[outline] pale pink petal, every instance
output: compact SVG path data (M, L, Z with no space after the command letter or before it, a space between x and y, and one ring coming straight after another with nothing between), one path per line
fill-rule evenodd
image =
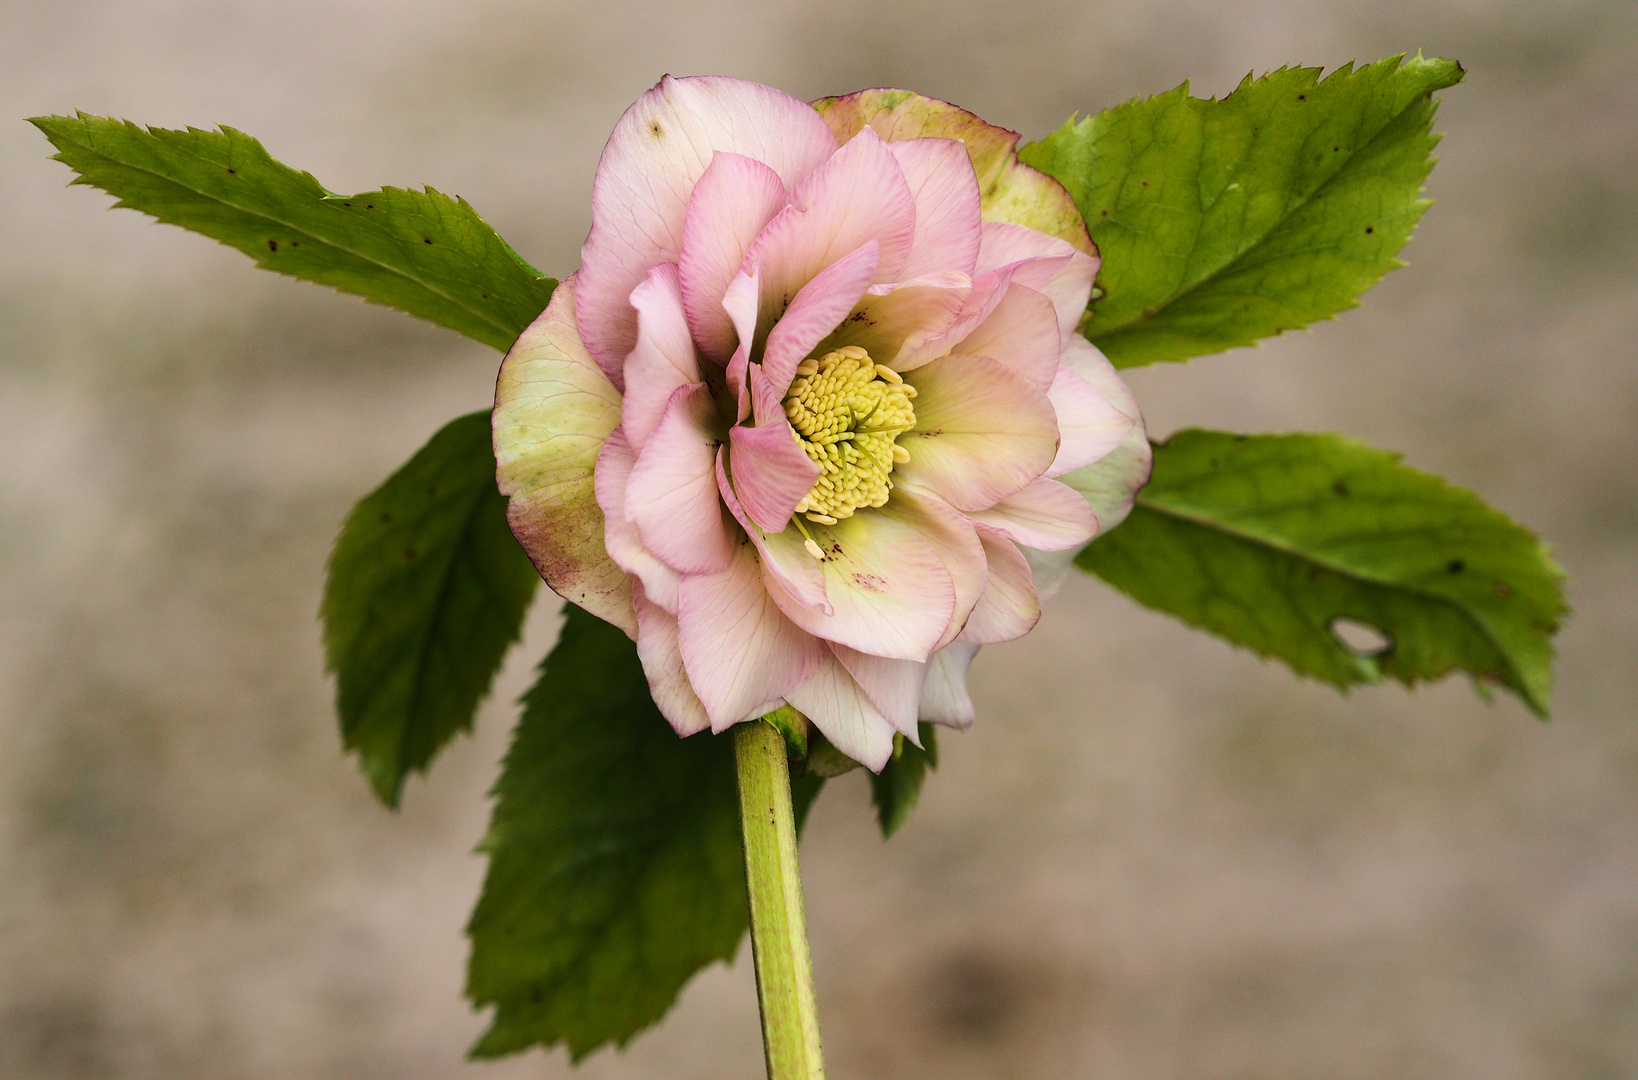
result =
M853 312L837 329L830 343L834 347L854 345L864 348L876 362L895 368L908 370L904 361L920 356L926 343L945 334L963 310L972 292L972 280L961 273L925 276L898 283L872 286Z
M879 245L873 239L826 267L803 285L768 335L762 361L762 368L777 395L781 397L793 380L796 368L823 338L831 334L853 309L876 278L879 259Z
M676 615L649 601L640 583L634 590L634 603L637 621L637 651L654 703L680 736L687 736L711 727L709 717L689 682L685 672L679 645L678 621Z
M715 406L707 386L703 383L677 389L627 480L626 515L636 524L644 547L678 572L698 574L721 571L728 563L734 550L717 488L715 470L717 444L710 427L715 418Z
M1064 367L1074 373L1132 421L1132 428L1118 446L1091 464L1063 474L1057 479L1077 492L1095 517L1097 534L1104 533L1120 524L1132 509L1135 494L1148 480L1152 465L1152 450L1135 397L1106 358L1097 349L1078 335L1072 335L1061 360ZM1053 596L1068 573L1076 548L1048 552L1026 551L1032 566L1036 588L1043 601Z
M917 426L898 441L909 453L909 462L896 467L905 482L928 489L963 512L986 508L1027 485L1045 472L1057 452L1058 434L1052 406L1045 393L992 359L952 354L917 369L908 378L919 393L914 401Z
M1012 280L1043 293L1052 301L1057 312L1061 336L1066 341L1085 313L1099 261L1068 242L1020 225L987 221L982 228L982 241L978 263L979 272L1017 265Z
M1048 395L1055 409L1060 433L1059 451L1046 475L1057 476L1089 464L1103 457L1121 443L1135 426L1135 421L1069 368L1060 366Z
M1013 276L1020 266L1010 266L986 271L975 277L959 311L939 331L914 334L907 338L891 365L902 374L947 355L960 346L977 328L985 323L1002 303L1010 290Z
M1062 357L1063 364L1133 422L1133 426L1118 446L1092 464L1062 475L1059 479L1081 493L1096 515L1100 533L1113 528L1125 519L1131 508L1134 495L1148 480L1152 464L1152 452L1141 413L1134 395L1102 353L1078 335L1073 335Z
M921 720L961 729L972 726L976 714L966 683L968 671L979 645L958 641L935 653L929 660L920 700L919 715Z
M884 718L896 729L917 745L921 745L917 728L918 703L926 665L915 661L876 657L831 642L829 648Z
M916 206L915 231L907 260L899 276L905 278L950 270L971 275L977 261L980 243L980 195L976 176L963 144L953 139L925 138L888 144L902 168Z
M980 525L997 530L1016 542L1038 550L1078 549L1090 540L1097 530L1097 521L1085 501L1077 492L1060 482L1043 477L986 509L969 512L967 516Z
M1061 358L1061 365L1070 370L1141 428L1144 422L1135 396L1110 362L1098 349L1079 334L1072 336L1065 346Z
M956 596L951 575L935 546L909 525L883 514L865 511L830 526L809 523L806 527L825 556L820 564L832 613L828 616L805 607L771 581L768 586L788 618L813 635L877 656L924 661L940 641L952 617Z
M807 680L825 656L824 645L792 624L773 602L765 588L756 550L749 541L740 541L726 567L717 573L683 576L679 593L680 650L690 683L704 705L716 732L761 714L755 710Z
M1013 280L995 307L952 351L965 354L991 357L1041 389L1049 389L1058 370L1062 346L1054 307L1044 295Z
M677 261L682 245L687 204L694 187L717 151L735 153L766 163L789 189L835 152L836 142L812 108L774 89L727 77L666 78L630 107L618 123L600 159L593 187L592 229L582 249L581 312L587 350L619 388L624 358L636 341L636 314L629 304L630 293L656 263Z
M950 621L935 648L940 648L956 638L984 590L987 576L986 558L974 526L968 518L932 493L920 490L907 483L900 483L888 503L875 512L908 524L935 548L951 577L956 597Z
M789 205L771 221L747 254L746 265L757 264L761 273L759 334L770 328L804 285L826 267L874 239L878 245L878 272L882 280L894 280L903 266L914 233L915 204L896 158L872 132L862 132L792 190Z
M785 527L798 505L813 487L820 474L820 468L798 445L788 420L780 415L753 428L739 425L730 430L730 463L735 491L740 504L751 519L768 532L778 532ZM761 382L761 369L753 368L753 381Z
M499 491L509 498L508 525L553 591L633 635L637 632L631 597L631 579L610 558L604 544L604 516L596 500L595 474L599 451L620 422L620 394L584 348L576 324L576 280L573 275L558 285L546 310L519 336L500 367L492 422Z
M1087 505L1096 522L1096 534L1102 534L1119 525L1131 511L1136 493L1148 480L1152 466L1152 449L1142 425L1137 425L1117 449L1092 464L1063 475L1057 481L1072 488ZM1031 562L1037 590L1044 603L1054 595L1067 575L1078 548L1071 547L1056 551L1025 551Z
M786 700L812 721L838 750L876 772L880 772L892 755L894 729L839 661L827 650L816 670L802 685L785 694Z
M961 634L960 640L977 645L997 643L1017 639L1032 630L1040 618L1041 606L1033 582L1029 563L1013 542L995 530L980 527L978 531L988 563L987 586Z
M708 357L725 364L735 347L735 326L721 305L729 283L734 279L752 243L786 201L786 187L770 166L738 154L719 152L711 161L689 197L679 261L681 292L693 338Z
M638 334L635 346L624 362L625 390L622 402L622 427L633 449L640 452L676 388L701 381L699 362L682 304L676 264L658 264L632 293L631 302L638 313Z
M617 428L605 442L596 465L596 497L605 519L604 541L610 558L624 570L637 576L648 601L675 615L677 608L677 572L659 560L643 546L636 525L626 517L627 482L637 458L623 432Z
M719 492L731 513L751 539L761 557L763 575L774 583L769 587L781 590L801 605L827 615L833 612L826 597L823 576L818 562L805 547L805 539L788 521L780 532L766 532L752 521L741 506L732 488L725 466L726 448L718 448L717 475Z
M737 404L736 422L742 422L749 414L749 401L748 366L758 318L758 300L759 278L756 265L752 262L746 269L737 274L729 286L723 300L723 308L730 318L736 330L738 342L727 365L725 377L730 396Z

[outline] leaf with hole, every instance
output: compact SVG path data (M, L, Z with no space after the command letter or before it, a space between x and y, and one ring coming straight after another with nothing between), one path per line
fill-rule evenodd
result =
M1432 165L1434 92L1456 84L1464 74L1455 60L1410 58L1392 57L1356 70L1349 64L1321 81L1318 68L1284 68L1254 80L1249 76L1224 100L1191 98L1187 83L1165 94L1120 105L1078 122L1073 119L1048 138L1019 150L1020 159L1062 181L1080 208L1103 259L1086 333L1119 368L1218 352L1336 315L1400 263L1396 257L1427 205L1420 190Z
M218 240L249 255L261 267L349 292L450 328L503 351L546 306L556 282L530 267L465 201L435 191L388 188L345 197L325 190L313 176L276 162L256 139L227 126L216 131L145 128L129 122L79 113L75 116L44 116L31 119L59 151L55 156L79 174L73 183L95 186L117 197L117 207L129 207Z
M485 696L509 646L515 641L540 577L506 526L506 501L497 491L487 411L450 421L397 472L356 506L343 527L330 561L322 610L328 666L337 675L337 702L345 747L355 751L381 800L396 806L406 774L423 769L456 732L470 729L477 704Z
M1460 670L1514 691L1536 714L1547 714L1552 680L1552 637L1567 610L1562 594L1563 575L1537 537L1466 491L1400 464L1397 456L1333 435L1242 435L1189 429L1156 446L1153 478L1125 524L1087 545L1076 562L1144 603L1339 687L1390 677L1409 684Z

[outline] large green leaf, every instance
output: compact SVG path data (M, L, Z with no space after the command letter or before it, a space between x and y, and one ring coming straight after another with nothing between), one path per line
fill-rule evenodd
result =
M1127 522L1084 548L1076 561L1142 602L1339 687L1389 676L1408 684L1460 670L1514 690L1540 716L1547 713L1552 680L1552 636L1567 610L1562 595L1563 574L1536 537L1470 493L1398 463L1398 456L1331 435L1244 436L1189 429L1156 446L1154 473ZM1347 645L1351 624L1363 624L1386 637L1379 650Z
M1086 333L1119 368L1218 352L1336 315L1400 262L1396 257L1427 204L1419 192L1432 165L1434 92L1458 83L1464 72L1456 61L1418 57L1404 62L1396 56L1356 70L1349 64L1320 82L1317 68L1282 69L1243 83L1224 100L1190 98L1187 83L1170 92L1111 108L1021 149L1019 158L1062 181L1082 212L1104 259Z
M129 122L79 113L74 117L48 116L31 119L60 152L55 156L80 174L73 183L93 185L119 198L117 203L213 238L251 256L259 266L340 289L430 320L502 350L543 310L556 283L528 266L463 200L435 192L388 188L347 197L329 192L312 176L279 163L253 138L226 126L217 131L144 128Z
M362 767L382 800L396 806L404 777L412 770L424 770L438 750L459 730L469 730L477 704L486 693L509 645L516 640L539 576L506 526L506 501L497 491L487 411L450 421L394 475L357 505L344 525L331 558L323 606L328 666L337 674L337 700L345 746L358 752Z
M691 975L716 960L732 960L749 921L732 737L703 734L680 740L653 705L634 646L621 631L568 604L562 635L525 700L525 709L494 792L497 801L483 849L489 856L488 875L468 929L472 942L467 992L474 1004L496 1006L491 1026L472 1050L476 1057L495 1057L538 1045L565 1043L576 1060L608 1042L623 1043L665 1014ZM792 783L799 825L824 781L803 776Z

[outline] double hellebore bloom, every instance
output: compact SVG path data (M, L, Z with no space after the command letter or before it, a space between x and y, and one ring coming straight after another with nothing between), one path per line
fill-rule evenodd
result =
M512 348L500 371L493 423L498 474L512 529L553 589L633 636L656 704L680 734L723 729L789 702L845 753L878 771L890 759L895 731L915 740L918 719L963 726L973 719L965 672L977 647L1022 636L1039 620L1040 600L1078 547L1122 518L1150 466L1136 403L1108 363L1077 331L1098 267L1097 253L1066 191L1013 156L1017 137L951 105L899 91L872 90L806 104L770 88L727 78L666 78L624 113L599 162L582 265Z

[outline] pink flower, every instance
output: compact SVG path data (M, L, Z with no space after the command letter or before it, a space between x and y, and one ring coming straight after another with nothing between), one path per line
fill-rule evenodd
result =
M915 740L918 719L963 726L973 719L964 676L976 648L1027 633L1040 617L1039 589L1053 584L1079 546L1123 517L1148 471L1148 447L1134 399L1105 359L1077 333L1099 261L1071 199L1057 183L1015 160L1016 137L946 103L881 89L805 104L778 91L730 78L664 79L622 116L599 163L583 263L509 352L498 379L494 445L512 529L554 590L633 635L657 706L682 735L758 717L788 701L844 752L878 771L890 757L895 730Z

